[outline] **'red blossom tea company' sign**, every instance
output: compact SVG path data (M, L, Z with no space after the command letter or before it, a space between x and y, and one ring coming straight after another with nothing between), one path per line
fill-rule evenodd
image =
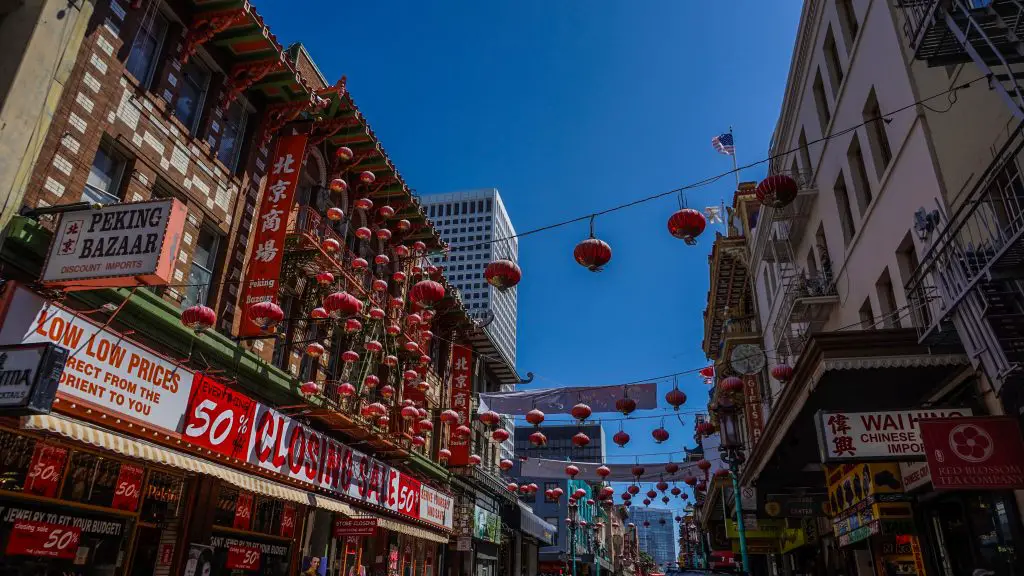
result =
M819 446L823 462L899 460L903 461L924 460L924 447L919 434L919 425L921 421L934 418L952 418L970 416L973 412L968 408L954 408L946 409L933 408L907 411L851 412L818 412L815 417L819 432Z
M98 210L90 209L64 213L58 223L41 278L44 284L71 289L90 289L100 286L162 285L169 282L179 252L187 210L184 204L173 198L154 201L107 205Z
M239 337L257 336L263 331L254 323L247 311L252 304L270 300L276 301L279 288L279 280L288 220L294 198L294 194L304 159L307 140L307 135L292 135L279 138L274 156L266 179L264 192L258 215L254 222L253 250L243 280L241 306L243 313L239 331Z
M459 345L453 345L452 350L450 406L459 416L459 424L469 426L471 417L472 369L472 352L469 348ZM448 441L447 446L451 453L448 462L450 466L465 466L469 465L470 445L470 436L455 434L456 425L449 425L448 430Z
M1024 489L1024 443L1018 423L1014 417L996 416L926 420L920 423L920 431L931 473L933 488L937 490L1013 490Z

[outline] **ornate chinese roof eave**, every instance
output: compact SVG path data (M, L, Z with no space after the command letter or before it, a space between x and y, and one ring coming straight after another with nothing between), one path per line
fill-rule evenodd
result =
M732 309L740 305L745 295L749 295L750 289L745 258L745 238L741 236L726 237L718 234L709 257L710 281L707 307L704 313L704 335L702 346L707 357L713 360L718 358L719 347L724 323L723 309Z

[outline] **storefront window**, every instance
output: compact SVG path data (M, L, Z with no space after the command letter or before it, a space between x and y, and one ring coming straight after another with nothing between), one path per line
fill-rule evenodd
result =
M970 573L978 567L993 571L999 576L1016 576L1024 573L1017 569L1018 556L1013 531L1012 506L1007 496L999 492L967 493L942 499L932 506L931 518L935 540L943 545L938 563L948 572L955 574Z
M19 492L23 491L45 497L56 497L68 453L66 448L38 441L34 438L0 430L0 445L4 446L0 459L0 490Z
M61 495L62 499L98 506L110 507L113 503L118 476L122 465L120 461L107 458L85 452L75 452L71 457L68 474Z
M222 486L220 490L218 504L214 520L215 525L225 527L274 535L280 535L283 514L286 504L282 501L246 492L230 487Z

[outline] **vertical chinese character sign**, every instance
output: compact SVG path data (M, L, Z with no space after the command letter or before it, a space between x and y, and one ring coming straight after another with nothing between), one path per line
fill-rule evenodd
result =
M282 136L278 141L274 157L266 180L264 193L258 215L254 222L253 249L245 275L241 305L242 317L239 332L240 337L258 336L262 331L252 320L248 312L249 307L256 303L269 300L276 301L279 287L279 281L287 223L304 157L307 140L307 135Z
M745 412L750 438L751 448L757 444L761 437L763 430L762 400L758 378L754 375L747 375L743 377L746 410Z
M453 466L467 466L469 461L471 438L454 434L454 429L460 425L469 425L471 416L470 414L472 386L472 351L468 348L457 344L452 347L451 391L450 408L459 414L459 424L449 424L448 429L448 447L451 453L449 464Z

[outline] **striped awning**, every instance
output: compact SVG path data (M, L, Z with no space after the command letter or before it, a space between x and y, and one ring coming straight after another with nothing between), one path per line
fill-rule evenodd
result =
M30 416L22 420L24 429L50 432L125 456L182 470L193 473L210 475L242 489L266 496L319 508L356 518L377 518L379 526L388 530L439 543L447 543L449 539L447 535L359 510L342 501L294 488L189 455L116 433L100 429L72 419L51 414Z

